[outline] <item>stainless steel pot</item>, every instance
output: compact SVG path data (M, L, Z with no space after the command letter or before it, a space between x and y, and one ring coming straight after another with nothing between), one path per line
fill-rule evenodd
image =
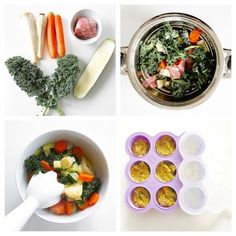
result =
M131 82L136 91L147 101L154 105L163 107L174 108L191 108L198 105L206 100L213 93L221 78L231 78L231 49L223 49L217 36L213 30L203 21L193 16L182 13L164 13L166 14L159 15L145 22L137 31L134 35L128 47L121 47L121 73L128 75ZM201 36L205 41L210 52L216 58L216 67L213 79L211 81L202 91L196 91L185 97L177 100L169 93L160 89L153 89L151 90L143 87L137 76L135 67L138 56L140 42L146 39L151 34L156 31L168 21L172 26L181 28L184 27L190 30L197 27L197 28L201 29Z

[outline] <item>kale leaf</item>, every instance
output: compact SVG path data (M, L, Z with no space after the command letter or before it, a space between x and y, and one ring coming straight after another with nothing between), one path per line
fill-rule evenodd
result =
M43 72L35 65L28 60L22 57L18 56L10 58L5 62L9 72L12 76L17 85L30 97L35 97L36 104L44 108L44 116L48 110L55 110L60 115L64 114L62 110L58 107L58 101L70 93L78 77L80 70L78 64L78 59L76 56L69 54L64 57L57 60L57 67L55 71L51 76L44 76Z

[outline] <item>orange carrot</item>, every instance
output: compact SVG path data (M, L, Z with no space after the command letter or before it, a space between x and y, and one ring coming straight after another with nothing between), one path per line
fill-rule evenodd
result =
M83 173L82 172L79 176L79 180L83 181L84 182L92 182L94 178L94 176L92 175L87 174Z
M196 29L194 29L190 32L189 37L189 39L191 43L197 43L199 41L200 35L200 31Z
M64 35L62 20L60 15L55 15L55 28L56 32L57 48L58 56L60 57L64 57L66 52L65 46Z
M43 168L47 171L50 171L55 169L51 166L50 165L47 161L43 160L41 160L40 163Z
M65 207L66 213L67 215L71 215L76 211L76 207L73 202L67 201L65 201Z
M99 199L99 195L96 191L89 199L88 202L89 206L95 205L98 201Z
M88 200L85 200L84 204L80 205L79 203L78 205L78 209L81 210L81 211L86 209L89 205Z
M166 60L162 60L159 64L159 68L163 68L162 69L166 68L167 64Z
M47 21L46 34L46 38L48 50L49 54L51 58L56 58L57 56L57 43L56 38L55 23L54 14L51 12L49 12L47 16Z
M60 202L55 205L52 206L48 208L50 212L51 212L58 215L65 215L66 213L66 208L65 201L61 200Z

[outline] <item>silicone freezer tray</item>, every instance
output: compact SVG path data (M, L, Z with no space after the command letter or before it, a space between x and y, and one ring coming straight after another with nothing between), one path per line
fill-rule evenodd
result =
M163 132L159 133L153 137L148 135L145 133L138 132L133 134L127 139L126 144L126 151L129 156L129 160L126 166L125 172L129 185L125 195L125 200L128 207L134 211L139 212L145 212L153 208L161 212L170 212L174 210L179 206L178 199L178 195L183 185L179 178L178 173L178 168L181 163L183 159L180 155L178 145L180 136L177 136L172 133L168 132ZM158 164L163 161L167 161L171 162L176 166L177 172L175 176L171 181L167 182L162 182L157 178L155 172ZM175 191L177 195L177 199L174 205L170 207L163 207L158 204L156 197L158 190L165 186L171 187ZM156 141L164 135L167 135L172 137L176 144L176 148L174 152L168 156L162 156L157 153L155 146ZM132 166L136 163L141 161L145 162L149 166L150 170L150 174L148 179L141 183L136 182L131 178L130 174L130 170ZM148 205L143 208L139 208L134 205L132 201L132 194L135 188L142 187L149 191L150 196L150 200ZM150 148L144 157L138 157L133 154L131 150L133 142L139 138L143 138L149 141Z

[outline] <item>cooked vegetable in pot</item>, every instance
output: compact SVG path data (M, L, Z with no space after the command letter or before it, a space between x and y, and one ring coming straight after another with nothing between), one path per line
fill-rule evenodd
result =
M167 135L164 135L162 136L156 141L155 148L158 154L160 154L162 156L168 156L174 153L175 149L176 149L176 145L175 141L171 136Z
M55 214L62 215L70 215L74 213L78 210L84 210L88 207L96 204L99 199L99 190L101 186L101 180L97 177L92 165L85 155L83 151L79 146L75 146L69 142L64 140L60 140L54 143L48 143L36 150L34 154L29 157L25 160L25 167L29 181L33 174L34 175L40 172L45 173L49 171L55 171L59 182L65 185L64 193L61 197L61 201L57 204L49 208L49 211Z
M146 189L142 187L138 187L134 189L132 193L131 199L134 205L138 208L144 208L149 204L150 200L150 194L147 189Z
M163 161L159 163L156 169L156 177L162 182L168 182L174 179L176 175L176 166L171 162L167 161Z
M162 207L169 207L173 206L176 202L177 198L176 192L171 187L165 186L161 188L160 188L157 193L156 197L158 204Z
M131 167L130 174L132 179L136 182L143 182L149 178L150 174L150 168L147 163L140 161L141 162L134 163Z
M201 29L195 28L191 31L185 28L172 27L169 23L164 24L164 25L143 41L140 42L138 60L136 67L137 72L137 76L144 87L148 89L161 90L171 94L176 99L182 98L194 91L203 90L206 88L213 78L216 66L216 61L214 56L210 52L207 44L201 36Z

